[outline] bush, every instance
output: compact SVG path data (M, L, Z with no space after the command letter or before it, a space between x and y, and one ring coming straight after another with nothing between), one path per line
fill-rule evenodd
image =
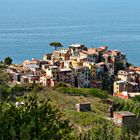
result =
M76 88L70 87L60 87L56 89L56 90L65 94L68 94L76 96L81 96L79 95L83 96L82 95L84 96L85 95L84 90Z
M11 65L13 60L9 57L6 57L4 60L4 64L9 65Z
M108 98L108 93L105 91L99 89L91 88L89 89L85 89L87 90L90 95L91 93L91 96L93 96L104 99L107 98Z
M81 88L69 87L58 87L56 90L65 94L67 94L75 96L91 96L98 97L104 99L108 97L108 96L107 92L99 89L90 88L88 89Z
M66 83L62 82L58 82L53 88L54 90L60 87L67 87Z
M133 99L134 101L139 102L140 102L140 96L135 96Z
M70 134L73 129L70 123L67 119L63 119L65 118L64 114L57 109L53 104L51 101L39 99L37 95L35 94L31 94L33 95L25 96L24 101L24 106L21 106L17 108L12 102L2 102L0 105L1 110L0 117L0 127L1 125L0 132L0 139L9 140L15 140L19 139L32 140L30 139L39 140L51 140L60 139L58 140L65 139L70 139Z

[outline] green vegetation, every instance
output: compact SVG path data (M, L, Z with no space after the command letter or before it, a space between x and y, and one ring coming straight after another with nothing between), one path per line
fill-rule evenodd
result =
M122 62L118 62L117 65L117 71L122 70L126 69L125 68L123 63Z
M48 45L55 47L55 51L56 51L58 47L63 47L63 45L59 42L53 42Z
M7 85L10 80L11 80L11 76L6 72L4 67L0 68L0 84L3 85Z
M75 92L62 93L62 89L73 89L72 87L65 87L63 84L63 88L57 87L57 90L50 90L50 89L42 94L41 95L46 98L48 98L52 100L56 103L58 108L62 110L66 113L66 117L71 121L74 126L76 131L75 134L78 138L81 137L82 140L86 139L101 140L107 139L111 140L126 139L134 138L138 135L138 131L130 131L125 128L118 127L108 118L109 113L108 111L110 107L108 104L104 103L102 96L98 96L93 94L96 90L95 88L93 93L89 93L91 94L85 96L85 89L81 89L79 90L77 95L72 93L74 93ZM78 103L84 103L86 102L90 102L92 111L82 112L77 112L75 106ZM125 101L121 100L115 101L118 99L117 98L113 98L114 102L116 102L116 105L115 104L116 110L129 110L129 109L125 107L130 105L125 104ZM91 91L93 90L89 89L87 93ZM112 96L108 96L109 99ZM140 130L136 128L135 130ZM76 91L78 89L76 88L75 88ZM58 91L59 88L60 91ZM133 112L134 111L130 110L131 111Z
M130 68L128 67L133 66L134 66L132 63L126 62L126 67Z
M23 102L26 104L23 106L15 107L14 101L9 98L1 100L0 108L2 113L0 113L0 125L2 126L0 129L1 137L0 139L35 139L57 139L71 139L76 140L80 138L82 140L86 139L103 140L105 139L110 140L126 139L134 138L138 135L138 131L128 131L127 129L118 127L110 120L108 111L110 106L104 102L104 99L112 99L115 103L116 110L128 110L135 113L139 118L140 114L140 102L135 103L133 100L126 101L113 97L107 94L107 92L97 89L80 89L69 86L61 83L52 90L48 89L37 88L37 85L32 85L28 86L16 85L12 87L5 87L5 92L3 89L3 94L10 90L9 94L16 93L22 93L22 91L26 92L26 96L19 96L17 99L18 102ZM90 102L92 111L82 112L77 112L75 106L78 103L84 103L86 102ZM30 93L31 92L39 93L38 96Z
M61 86L61 87L56 88L56 90L62 93L71 95L76 96L89 96L98 97L104 99L108 97L108 96L107 92L99 89L91 88L86 88L88 89L82 88L68 87Z
M110 94L114 93L113 92L113 91L114 77L107 77L109 76L105 74L103 79L102 80L102 89L105 90Z
M115 72L114 72L116 76L119 70L124 70L125 68L124 64L121 62L116 60L114 66L115 68Z
M6 57L4 60L4 64L9 65L11 65L13 60L9 57Z
M98 62L101 63L99 62L104 62L105 60L103 56L103 52L99 52L99 58Z
M140 103L140 96L135 96L133 99L133 101L138 102Z
M137 98L137 97L132 100L130 99L126 101L125 101L122 99L113 97L116 105L114 106L116 106L116 110L121 110L128 111L132 112L137 115L138 118L140 118L140 102L139 102L135 100L140 98Z
M71 128L70 123L67 119L66 120L64 114L57 109L50 100L46 100L38 98L37 94L33 94L26 96L22 99L24 100L24 105L17 107L10 100L9 102L1 100L0 105L0 111L1 109L0 118L0 139L3 140L9 140L9 139L13 140L20 139L24 140L24 139L28 140L33 139L40 140L51 139L49 140L65 139L67 140L71 138L70 134L72 130L72 126Z
M125 128L117 127L112 121L109 116L109 110L111 106L103 100L110 99L114 101L113 107L117 111L126 110L132 112L136 114L139 119L140 115L140 103L138 98L134 98L134 100L130 100L126 101L111 96L105 91L99 89L89 88L86 89L82 88L76 88L66 84L62 83L57 84L53 89L44 89L41 85L37 84L32 84L18 85L8 86L9 75L5 71L5 74L1 73L0 94L0 135L0 139L4 140L11 139L13 140L18 139L34 139L38 140L47 139L56 140L60 139L65 140L76 140L81 138L81 140L91 139L96 140L123 140L136 139L136 136L139 136L139 131L140 126L136 126L135 130L128 130ZM81 112L77 112L75 106L78 103L87 103L85 102L91 103L91 111ZM24 106L15 107L15 101L24 102ZM18 96L15 99L14 95Z

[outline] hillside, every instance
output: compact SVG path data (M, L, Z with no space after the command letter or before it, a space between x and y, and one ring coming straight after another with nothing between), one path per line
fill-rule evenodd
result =
M60 110L64 112L66 116L70 121L73 124L74 128L73 134L72 134L75 138L76 139L80 137L84 139L85 138L86 139L90 138L91 139L98 139L102 140L105 136L108 139L120 139L130 137L129 133L127 133L123 127L124 131L122 131L122 128L117 126L113 123L112 118L109 117L109 111L110 105L109 105L103 101L106 99L102 98L96 97L93 95L84 95L85 94L77 95L72 95L61 92L58 91L60 91L60 87L54 90L48 89L40 95L42 96L48 99L48 98L52 100ZM75 105L78 103L91 103L91 111L84 110L86 111L84 112L77 112ZM80 89L81 91L83 90L84 92L88 90L89 89ZM109 96L108 95L108 100L109 98L111 99L113 97ZM98 93L101 90L96 89ZM124 133L125 135L125 136L123 135Z

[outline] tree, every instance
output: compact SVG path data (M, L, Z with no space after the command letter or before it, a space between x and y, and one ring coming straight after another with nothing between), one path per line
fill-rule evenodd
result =
M104 78L102 80L102 89L107 91L108 93L112 94L113 93L113 89L114 77L112 76L113 77L108 77L108 75L106 74L104 74Z
M8 140L9 139L13 140L17 139L18 140L22 139L31 140L29 139L44 140L46 139L51 140L55 140L60 139L58 140L64 139L68 139L70 138L70 134L72 130L72 126L71 128L70 123L66 118L65 120L65 115L57 109L56 108L50 100L45 100L41 99L36 95L38 94L33 94L24 97L24 105L17 107L16 107L14 103L10 102L0 102L0 111L1 109L0 118L0 139Z
M130 133L128 132L127 132L126 128L121 128L120 126L120 128L116 126L112 123L111 123L106 120L97 120L92 127L89 132L89 136L90 138L88 139L95 140L129 140L135 137L131 137Z
M99 62L104 62L105 60L103 56L103 52L99 52L99 58L98 62L101 63Z
M117 71L122 70L126 69L125 68L123 63L122 62L118 62L117 65Z
M55 51L56 51L58 47L63 47L63 45L59 42L53 42L48 45L55 47Z
M140 96L136 96L132 99L136 102L140 102Z
M116 76L119 70L124 70L125 68L124 64L122 63L124 62L119 61L119 63L116 59L114 66L115 67L114 70L115 68L114 72Z
M134 66L134 65L128 62L126 62L126 67L130 68L128 67L133 66Z
M1 69L0 67L0 84L3 85L7 85L9 81L11 81L12 80L12 76L11 75L7 73L5 69Z
M7 65L11 65L13 60L9 57L7 57L4 59L4 63Z

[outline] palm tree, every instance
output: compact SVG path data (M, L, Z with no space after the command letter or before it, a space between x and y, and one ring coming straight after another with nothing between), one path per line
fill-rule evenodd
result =
M53 42L48 45L55 47L55 51L56 51L58 47L63 47L63 45L59 42Z

